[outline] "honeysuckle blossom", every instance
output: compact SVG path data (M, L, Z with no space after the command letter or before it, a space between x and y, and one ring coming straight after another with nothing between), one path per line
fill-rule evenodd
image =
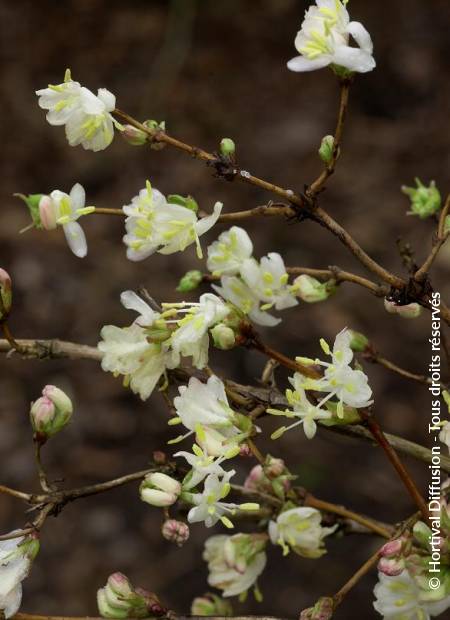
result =
M0 612L3 612L5 618L7 619L16 614L20 607L22 596L22 582L27 576L31 568L31 564L39 549L39 541L35 538L18 537L0 541ZM9 534L14 535L14 531Z
M317 429L317 420L331 419L333 413L321 407L333 396L329 394L317 404L314 404L309 401L302 386L304 379L299 373L295 373L294 377L289 379L295 390L286 389L286 395L289 405L292 409L279 410L277 409L268 409L267 412L273 415L281 415L288 418L294 418L297 420L287 427L283 426L272 434L273 439L278 438L287 431L300 425L303 425L303 429L307 438L311 439L315 436Z
M297 34L295 41L295 46L300 55L290 60L287 65L290 70L297 72L309 71L322 68L329 65L337 67L343 67L349 71L365 73L374 69L373 46L370 35L361 23L351 20L346 8L347 0L316 0L316 6L312 6L307 10L300 30ZM359 47L349 46L351 36Z
M220 477L225 475L226 471L222 468L221 464L230 457L235 455L239 452L239 448L231 449L229 454L216 458L203 451L200 447L194 444L192 448L193 452L181 451L174 454L174 457L184 457L192 469L183 482L183 489L188 490L192 489L205 479L209 474L214 474Z
M317 558L326 553L323 540L325 537L334 532L337 526L327 528L321 526L321 513L314 508L308 507L297 507L285 511L278 515L276 521L270 521L269 526L269 535L273 544L279 544L283 549L283 555L285 555L292 549L296 553L302 556L310 558Z
M202 493L194 493L184 492L181 496L195 506L189 510L188 519L189 523L203 522L207 528L214 526L219 520L228 528L232 528L233 524L227 516L227 514L234 515L237 509L250 511L259 509L259 504L251 503L236 504L222 501L230 493L231 486L229 481L236 471L230 470L220 477L215 473L210 474L206 477Z
M42 196L39 202L39 214L42 227L47 230L51 230L60 225L62 226L69 246L71 250L77 257L82 258L86 256L87 252L87 244L84 232L77 220L82 216L95 211L95 207L85 207L85 190L78 182L71 189L70 194L57 190L52 191L48 196Z
M260 301L253 290L239 277L235 276L227 276L225 275L221 277L220 286L212 284L212 288L225 299L234 305L245 314L248 315L251 320L257 324L267 326L274 326L280 323L281 319L277 318L260 308Z
M221 233L217 240L210 245L207 250L208 255L207 266L212 273L217 276L228 275L238 275L243 262L252 256L253 248L252 242L246 231L242 227L234 226L227 231Z
M68 141L71 146L82 145L85 150L99 151L105 149L112 141L114 134L114 125L120 126L113 118L111 114L115 107L115 96L105 88L99 88L96 96L90 90L73 81L69 70L67 69L63 84L55 85L49 85L48 88L36 91L39 106L48 111L46 118L50 125L65 125L66 135Z
M241 277L248 286L264 304L261 308L263 311L269 309L273 306L278 310L284 309L298 305L298 301L292 293L288 283L288 277L282 257L278 253L272 252L261 259L259 263L253 258L246 259L241 266Z
M202 252L199 237L210 229L216 222L221 212L223 205L219 201L215 204L211 215L199 219L195 210L176 204L168 202L165 196L158 190L153 188L147 180L146 188L140 190L139 194L132 198L131 203L123 207L123 212L127 216L125 225L127 233L123 239L127 249L127 256L130 260L137 261L143 260L155 252L163 254L171 254L178 251L184 251L192 242L196 244L198 257L202 258Z
M344 413L343 404L356 408L368 407L371 403L372 390L368 384L368 379L362 370L354 369L350 366L353 358L353 351L350 346L352 339L352 332L345 328L336 336L332 352L326 342L322 338L321 345L324 352L332 358L331 363L317 360L313 362L325 368L323 379L307 379L303 380L303 388L326 392L338 400L337 414L342 418Z
M171 339L171 345L174 355L181 355L187 357L192 356L194 365L198 368L203 368L207 365L208 357L209 339L208 330L216 324L221 322L230 312L230 308L226 305L222 299L211 293L206 293L200 296L198 303L167 304L163 304L163 308L177 308L179 313L185 313L184 317L177 321L178 328L174 332Z
M206 541L203 558L208 564L208 585L221 589L224 597L237 596L244 593L250 588L255 585L258 578L263 571L267 560L265 550L266 541L263 536L256 534L244 534L240 533L233 536L220 535L211 537Z
M100 615L105 618L109 618L120 620L128 617L137 618L145 618L162 616L166 614L167 610L162 605L157 596L153 593L139 587L135 588L126 576L121 573L116 572L109 577L105 586L97 591L97 603Z
M379 580L374 589L375 598L374 607L377 612L386 620L427 620L440 614L450 607L450 595L440 600L430 600L425 591L420 588L406 569L402 573L396 576L388 576L380 572L378 576Z

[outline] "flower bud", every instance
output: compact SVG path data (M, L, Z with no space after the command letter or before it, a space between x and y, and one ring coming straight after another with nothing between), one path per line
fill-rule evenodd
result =
M154 451L152 456L153 458L153 462L157 465L163 465L167 463L167 455L163 451L157 450L158 451Z
M367 348L369 344L368 338L363 334L354 330L350 330L350 332L352 337L350 343L350 347L353 351L358 352L364 352Z
M131 125L125 125L121 134L125 141L129 144L135 146L139 146L143 145L147 142L148 136L145 132Z
M428 550L429 548L430 541L432 537L432 533L430 528L422 521L418 521L413 528L413 533L415 538L418 542L423 548Z
M424 219L432 215L440 209L441 205L441 196L439 191L436 186L434 181L431 182L428 188L421 182L419 178L415 178L416 188L404 186L401 188L403 193L409 196L411 203L411 209L407 214L416 215L422 219Z
M39 214L41 227L46 230L54 230L57 226L57 216L55 206L53 200L47 195L43 195L39 202Z
M333 599L330 597L321 597L312 608L307 609L301 612L299 620L329 620L333 617L334 607Z
M260 487L261 484L266 482L266 479L262 465L258 464L253 467L247 476L244 483L244 488L248 490L252 490L257 491Z
M157 133L161 132L165 132L166 126L164 121L159 122L155 120L146 120L143 124L150 129ZM150 148L154 150L162 150L167 145L163 142L159 142L153 139L149 136L147 136L147 140L150 144Z
M138 618L146 618L164 615L167 610L163 608L157 596L152 593L140 588L134 588L128 578L121 573L117 572L110 576L105 587L98 590L97 595L97 602L99 610L101 616L108 618L122 619L127 617Z
M386 543L380 550L380 556L385 557L392 557L396 556L400 554L403 548L405 542L405 538L397 538Z
M130 582L126 576L119 572L117 572L108 577L107 584L116 595L124 599L132 595L133 593L132 587Z
M408 304L402 305L398 305L392 300L385 298L384 302L384 306L387 312L391 314L396 314L402 318L409 319L413 319L419 317L422 313L422 307L418 303L414 302Z
M30 411L30 419L32 427L35 433L36 440L43 443L50 437L56 434L64 428L70 420L73 412L73 408L72 403L68 396L60 389L52 385L46 385L42 392L42 397L38 398L31 406Z
M235 144L233 140L229 138L223 138L220 143L220 152L222 156L229 158L234 156L235 154L236 149Z
M382 557L378 563L378 570L382 573L388 576L396 576L402 573L405 568L405 561L403 557L392 558Z
M0 268L0 296L1 300L0 309L0 319L2 319L4 315L8 315L11 309L12 305L12 283L11 279L9 275L4 269Z
M193 211L197 213L199 208L198 204L194 198L190 196L185 197L177 194L167 195L167 202L170 204L175 204L183 207Z
M191 615L198 616L233 616L233 609L230 602L213 593L207 593L200 597L196 597L193 601L191 607Z
M202 281L203 277L201 272L198 270L189 270L180 280L178 286L176 290L183 293L192 291L196 289Z
M323 136L318 152L321 159L325 164L329 164L332 159L334 147L334 136L330 135Z
M190 532L187 524L181 521L178 521L174 519L168 519L163 523L162 530L162 534L165 539L171 542L176 543L180 548L189 538Z
M223 323L219 323L210 330L211 335L213 339L214 345L218 348L222 350L228 350L234 348L236 344L236 339L235 334L232 328L227 326Z
M325 300L336 291L333 281L325 282L321 282L315 278L305 274L302 274L295 279L292 286L292 292L298 296L299 298L308 303L316 303Z
M181 492L181 486L180 482L165 474L157 472L155 473L147 474L140 486L140 496L143 501L157 507L166 507L174 504L177 500Z
M265 472L269 477L274 478L280 476L284 473L285 469L285 463L282 459L273 457L268 454L266 461L265 467L264 468Z

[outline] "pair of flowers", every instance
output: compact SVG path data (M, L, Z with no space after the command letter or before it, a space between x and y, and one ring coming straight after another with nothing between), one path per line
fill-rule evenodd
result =
M361 369L352 368L353 352L351 347L353 335L350 330L344 329L336 336L332 351L323 338L320 342L323 352L331 357L331 362L325 362L302 357L296 359L303 364L320 366L324 367L324 373L321 379L307 378L299 372L295 373L289 380L295 390L288 389L285 394L291 408L283 410L273 409L267 409L268 413L284 416L296 420L289 426L282 426L272 434L272 438L276 439L292 428L302 425L306 436L311 439L315 436L317 429L317 421L330 421L335 415L342 420L345 414L344 406L354 409L369 407L372 403L372 391L368 383L368 378ZM306 392L308 390L327 393L317 404L309 399Z
M282 320L273 316L266 311L273 307L280 310L297 305L298 301L294 294L296 287L288 284L289 277L282 258L278 253L273 252L264 257L258 262L253 256L253 244L246 231L240 227L234 226L230 229L222 233L217 240L208 247L208 255L207 266L214 276L220 276L220 286L212 285L215 291L232 303L257 324L271 326L276 325Z

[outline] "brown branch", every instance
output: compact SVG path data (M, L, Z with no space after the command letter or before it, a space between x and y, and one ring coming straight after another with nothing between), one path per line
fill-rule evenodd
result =
M17 490L6 486L4 485L0 485L0 493L6 494L21 500L28 502L31 500L32 495Z
M358 275L345 271L333 266L327 269L317 269L302 267L289 267L286 269L287 273L294 275L299 275L303 274L322 279L335 279L336 283L345 282L350 282L364 287L371 291L376 297L385 297L389 291L388 287L378 285L367 279Z
M421 267L414 273L414 280L417 282L423 282L427 278L429 270L437 257L440 250L449 237L450 232L444 233L445 225L445 220L448 214L450 207L450 195L448 195L445 203L440 215L438 227L432 247L431 251Z

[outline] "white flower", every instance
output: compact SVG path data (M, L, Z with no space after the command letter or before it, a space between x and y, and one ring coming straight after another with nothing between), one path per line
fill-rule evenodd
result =
M439 435L439 437L440 441L446 445L450 453L450 421L449 423L448 421L443 423L442 429Z
M229 503L221 501L229 494L231 487L229 481L236 471L232 470L220 478L217 474L209 474L205 480L203 492L191 494L191 502L195 505L190 510L188 514L188 521L192 523L204 521L206 527L212 527L220 520L227 528L233 528L232 522L224 515L228 513L233 515L238 507L235 503Z
M266 310L273 306L278 310L286 309L293 306L298 305L298 301L291 292L288 286L288 277L282 257L277 253L272 252L261 259L259 264L255 259L251 258L245 260L241 267L241 277L247 285L265 305L261 309Z
M171 338L171 346L175 356L180 355L187 357L192 356L192 362L194 366L200 369L205 367L208 361L208 355L209 341L208 330L216 324L222 321L229 313L231 309L220 298L213 294L206 293L200 296L198 303L189 304L185 303L181 304L163 304L164 308L177 306L181 306L178 311L186 314L183 319L177 321L178 329L176 329Z
M195 444L193 446L193 453L181 451L174 454L175 457L184 457L192 469L183 482L183 490L190 490L196 486L210 474L214 474L218 476L223 476L227 473L220 465L231 455L224 455L216 459L214 456L210 456ZM235 451L233 455L237 455Z
M299 373L295 373L294 377L288 379L296 390L286 390L286 396L289 404L292 410L288 409L282 411L275 409L267 409L268 413L275 415L282 415L289 418L297 418L297 421L286 427L281 427L271 435L273 439L277 438L289 430L303 424L304 431L307 438L311 439L315 436L317 429L317 425L316 420L330 419L333 414L329 411L321 408L333 395L329 394L316 405L309 401L302 386L304 379Z
M360 22L350 22L350 18L345 6L347 2L338 0L316 0L316 6L312 6L306 11L304 20L295 40L295 47L301 55L290 60L287 65L290 70L298 72L315 70L330 65L343 67L352 72L369 72L375 67L375 61L373 57L373 45L370 35ZM350 35L356 42L359 47L350 47L349 42Z
M39 547L39 542L35 539L27 539L23 537L18 537L7 540L0 541L0 609L3 613L5 618L9 618L17 613L21 604L22 594L22 582L27 576L31 567L31 563L38 551ZM14 530L11 534L15 534Z
M343 417L343 404L356 408L367 407L373 403L371 399L372 391L368 383L368 379L363 371L351 368L350 364L353 358L353 352L350 346L352 338L352 332L344 328L336 337L332 352L325 341L321 339L321 345L324 352L332 357L332 363L315 360L316 363L325 367L324 377L318 380L308 379L303 382L303 388L329 392L331 396L336 396L338 400L337 412L339 417Z
M216 203L211 215L198 219L196 211L177 204L168 203L164 195L156 189L155 190L147 180L146 188L140 190L139 194L133 198L130 204L123 207L123 212L127 215L126 222L126 234L123 239L127 247L127 257L131 260L136 261L143 260L155 252L163 254L169 254L183 250L194 242L197 246L197 255L201 258L202 254L199 237L210 229L216 222L221 212L223 206L221 202Z
M229 427L233 426L233 411L229 406L224 384L217 376L210 376L206 384L201 382L195 377L191 377L187 386L179 386L179 395L175 398L173 402L178 415L185 427L190 430L194 431L198 425L218 428Z
M220 535L211 537L206 541L203 559L207 561L209 573L208 580L209 585L223 590L223 597L236 596L245 592L256 583L257 579L264 569L266 564L265 543L264 539L258 535L244 534L240 533L233 536Z
M102 342L98 343L98 349L103 353L102 364L103 370L128 376L131 390L139 395L142 400L146 400L154 390L160 378L165 372L167 361L167 353L159 343L150 343L145 330L134 323L131 327L121 328L111 325L104 326L101 331Z
M221 286L216 285L212 285L212 288L225 299L233 304L251 319L256 324L268 326L274 326L279 324L282 320L260 309L260 300L252 290L243 280L236 276L228 276L224 275L221 279Z
M325 528L321 526L321 513L314 508L308 507L293 508L279 514L276 521L270 521L269 526L269 535L273 544L278 544L282 546L284 556L288 553L290 548L298 554L310 558L317 558L326 553L323 540L325 537L334 532L337 526L329 528Z
M100 88L96 96L86 88L71 79L70 71L66 71L64 83L36 91L39 98L39 107L49 110L47 114L47 121L52 125L65 125L67 140L72 147L80 144L87 150L97 151L105 149L112 141L114 134L114 124L118 125L110 113L115 109L115 96L106 89Z
M385 620L430 620L430 618L438 615L450 607L450 595L439 601L431 601L429 602L421 600L421 590L410 575L408 571L404 570L400 575L391 577L379 572L378 576L379 580L374 589L375 598L374 607L377 612L382 615Z
M239 274L241 266L244 260L252 257L253 245L247 233L244 229L237 226L234 226L227 231L221 233L217 240L210 245L207 250L208 255L207 266L209 270L215 275L219 276L224 275L235 275Z
M85 234L79 223L77 222L78 218L95 210L95 207L85 207L85 189L78 183L73 186L69 195L59 190L52 191L49 196L43 196L39 203L40 218L43 227L47 229L51 229L55 228L57 224L62 225L69 247L77 257L82 258L86 256L87 252L87 244Z

